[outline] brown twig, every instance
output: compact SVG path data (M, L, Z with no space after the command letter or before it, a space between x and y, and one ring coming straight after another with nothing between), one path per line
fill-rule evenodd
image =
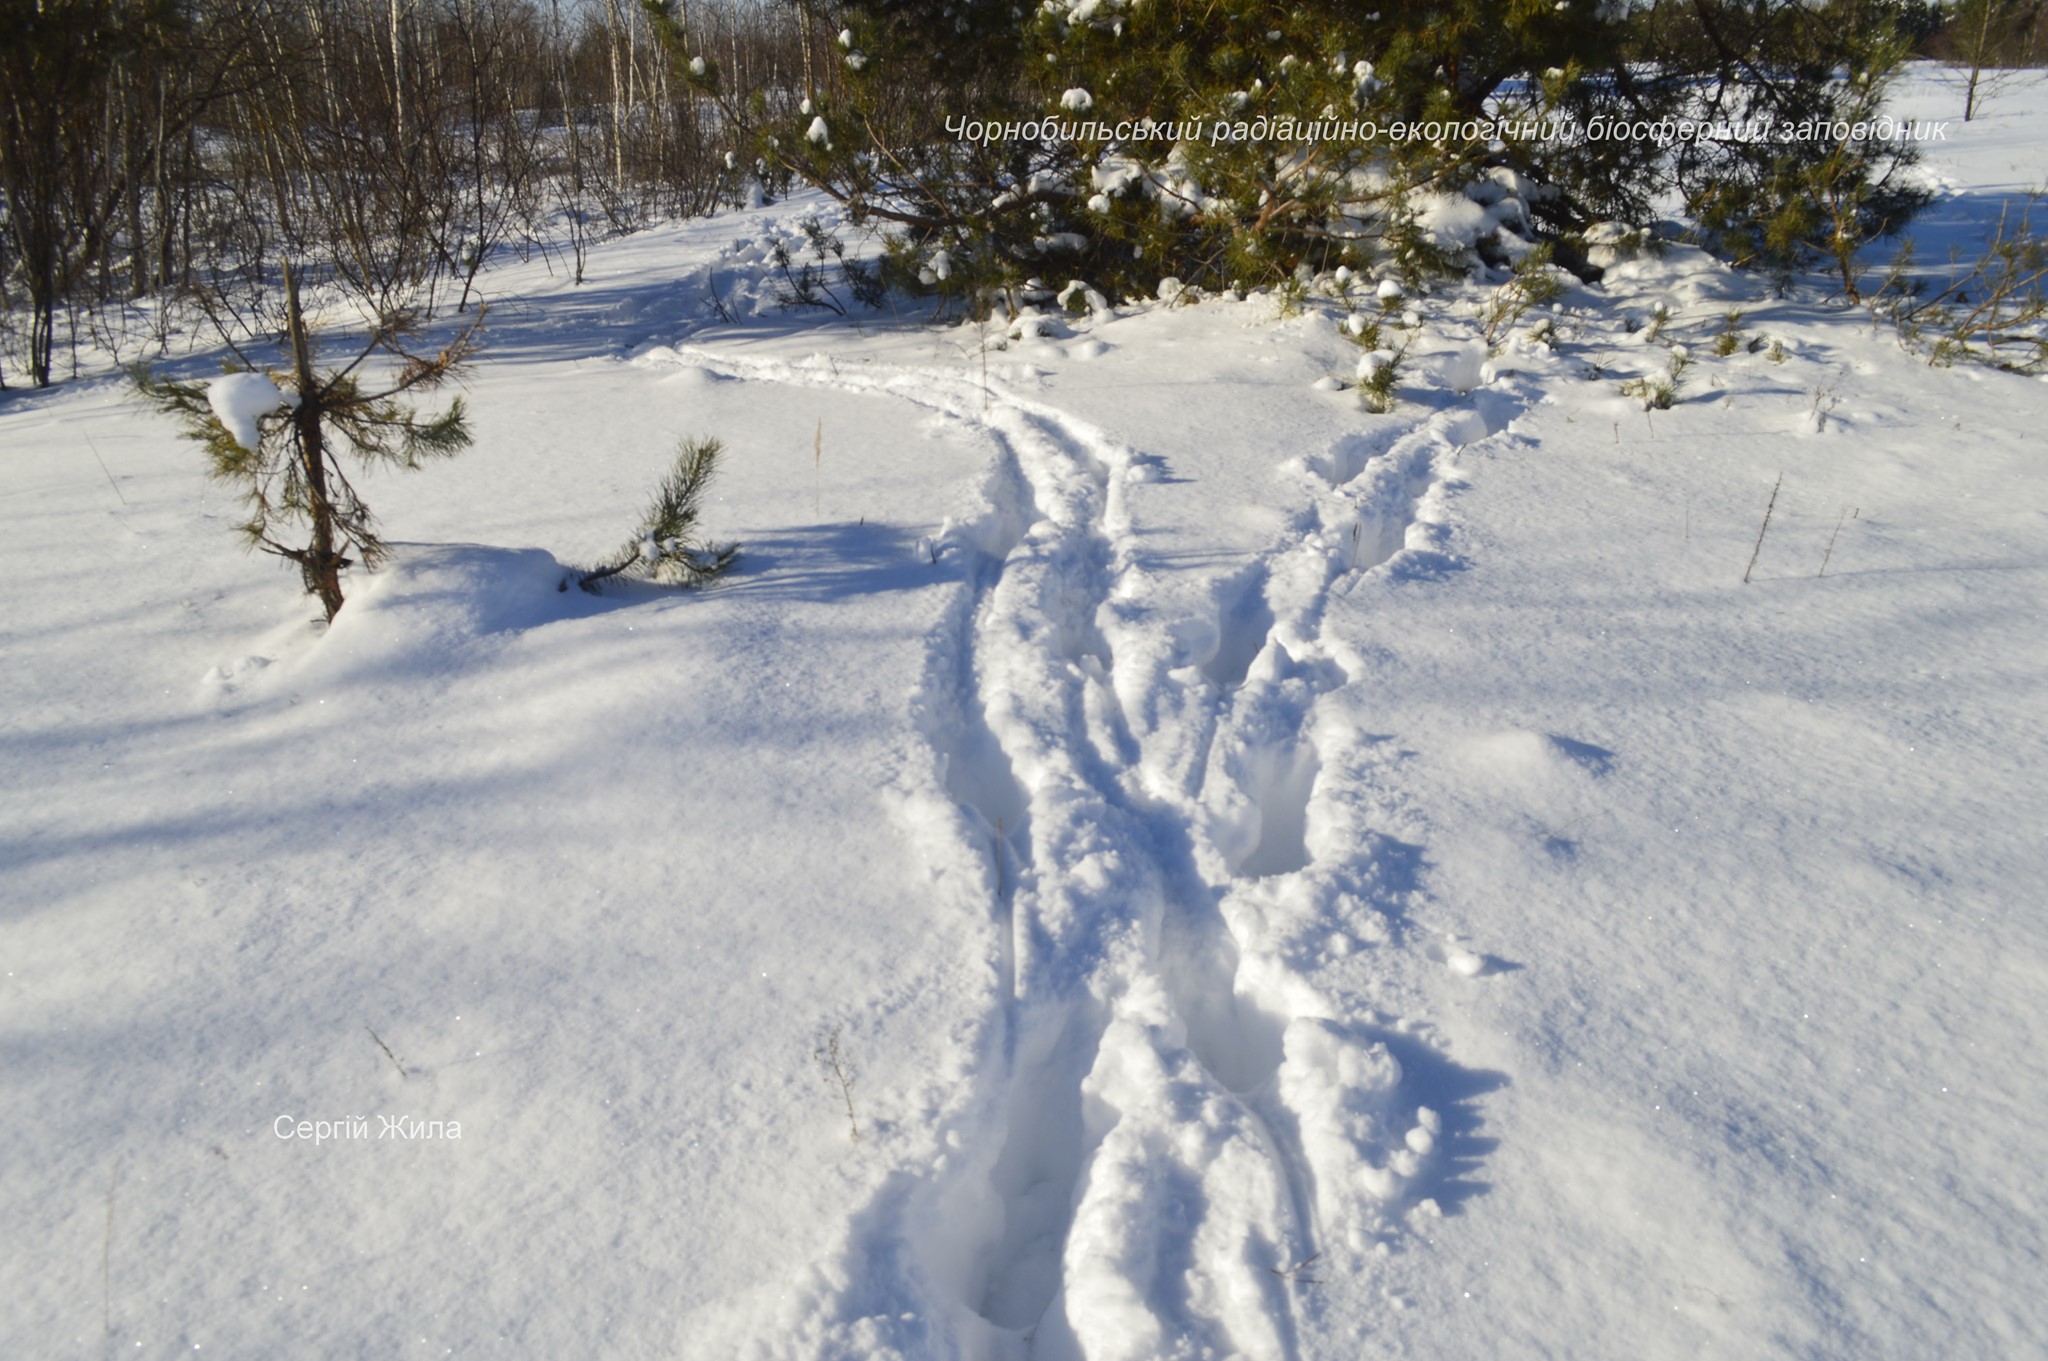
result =
M857 1143L861 1138L851 1094L852 1087L859 1074L842 1047L842 1026L835 1024L821 1038L813 1056L828 1078L836 1084L844 1102L852 1140Z
M392 1050L381 1038L374 1029L366 1025L366 1030L380 1049L394 1065L402 1079L408 1077L408 1071Z
M1832 533L1825 552L1822 563L1817 573L1817 577L1824 577L1827 566L1831 558L1835 543L1844 522L1849 516L1849 508L1845 507L1838 519L1837 525Z
M1760 554L1762 544L1769 525L1777 496L1782 483L1782 471L1773 488L1756 544L1742 579L1743 584L1748 584L1754 565Z
M1319 1284L1322 1278L1300 1275L1304 1270L1323 1255L1318 1251L1286 1268L1274 1267L1268 1268L1271 1273L1285 1280L1291 1280L1304 1284Z

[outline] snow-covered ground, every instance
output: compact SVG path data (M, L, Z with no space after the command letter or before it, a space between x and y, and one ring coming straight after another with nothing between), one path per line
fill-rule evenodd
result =
M398 552L324 631L290 572L237 546L235 505L173 429L107 378L0 403L0 1210L0 1355L800 1358L1955 1357L2042 1356L2048 872L2048 386L1984 369L1931 369L1857 312L1768 291L1687 248L1629 258L1486 350L1476 286L1417 300L1392 414L1361 410L1343 302L1218 299L998 327L777 311L766 259L818 203L799 201L612 242L579 288L533 264L495 272L490 345L469 386L478 446L457 460L364 486ZM557 591L564 567L616 549L681 437L709 434L730 449L705 528L744 545L735 577L707 593ZM2047 168L2038 85L2014 88L1927 158L1942 241L1965 243ZM1649 412L1620 385L1670 368L1676 343L1691 355L1672 407ZM1960 93L1925 84L1907 96L1918 117L1951 115ZM1731 308L1743 343L1714 353Z

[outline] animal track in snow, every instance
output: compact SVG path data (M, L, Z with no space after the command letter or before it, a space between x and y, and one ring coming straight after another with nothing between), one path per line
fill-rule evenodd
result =
M894 1182L853 1230L878 1236L867 1254L896 1261L904 1222L959 1224L947 1233L913 1233L905 1272L952 1295L966 1349L1007 1358L1152 1358L1205 1351L1277 1361L1295 1354L1299 1283L1282 1273L1321 1249L1320 1234L1380 1227L1360 1205L1396 1203L1433 1157L1435 1135L1400 1085L1402 1068L1375 1041L1328 1020L1282 958L1259 948L1234 895L1289 883L1317 869L1318 697L1350 680L1316 640L1331 583L1430 542L1429 513L1458 446L1504 427L1512 412L1485 393L1402 434L1341 440L1323 459L1304 519L1290 538L1214 586L1210 618L1170 624L1114 603L1143 571L1118 500L1144 459L1066 415L946 370L747 363L696 353L686 361L742 376L894 395L984 433L998 448L983 517L940 533L949 551L970 553L952 626L935 634L921 704L945 788L984 847L1008 990L987 1089L945 1166L908 1190Z
M1243 683L1255 658L1264 647L1274 624L1274 615L1264 596L1266 573L1257 566L1226 581L1218 592L1217 638L1211 655L1202 664L1203 673L1218 687L1230 691Z

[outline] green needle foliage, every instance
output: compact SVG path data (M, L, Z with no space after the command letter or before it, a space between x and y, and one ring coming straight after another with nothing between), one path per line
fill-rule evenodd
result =
M276 408L259 418L257 447L247 448L227 429L209 401L209 384L159 379L141 370L135 377L147 400L184 423L184 433L207 451L211 476L239 488L248 514L239 527L251 546L297 564L309 594L318 596L330 623L345 602L340 576L347 567L375 567L388 552L338 453L345 448L359 465L415 469L428 459L452 456L472 442L460 397L438 414L421 414L408 401L453 379L475 354L480 338L483 310L440 351L428 356L406 348L416 320L407 312L387 313L349 364L322 371L315 365L315 344L300 311L295 274L285 266L289 367L270 374L283 396ZM398 360L397 373L381 387L366 387L358 371L378 353Z
M641 579L664 585L687 587L706 585L729 568L739 552L736 544L709 546L698 537L697 528L703 497L715 474L723 446L716 438L695 438L683 440L672 468L662 481L633 538L601 566L576 576L579 588L597 594L606 580L623 577Z
M800 91L761 82L744 89L709 31L680 0L640 0L682 79L717 103L723 124L748 143L764 176L803 178L891 234L890 281L971 301L1033 293L1054 279L1082 279L1109 297L1150 296L1167 276L1204 291L1288 283L1341 264L1417 282L1432 274L1512 265L1528 242L1552 245L1558 265L1587 274L1580 234L1599 221L1653 222L1660 197L1682 195L1712 240L1737 260L1783 274L1826 260L1855 292L1854 252L1904 223L1921 201L1903 177L1912 147L1824 131L1869 125L1906 50L1899 0L1436 0L1384 7L1314 0L1279 7L1256 0L1040 0L852 0L820 7ZM1468 252L1429 226L1431 209L1464 194L1494 204L1507 191L1527 210L1498 226L1520 244L1481 237ZM1671 119L1710 130L1679 137ZM1769 127L1762 137L1712 131Z

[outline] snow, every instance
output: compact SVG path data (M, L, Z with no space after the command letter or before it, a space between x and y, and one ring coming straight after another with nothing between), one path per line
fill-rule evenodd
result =
M1482 238L1492 234L1498 223L1497 210L1474 202L1462 194L1426 192L1412 197L1415 227L1442 250L1454 252L1472 247Z
M238 371L212 380L207 386L207 399L213 412L237 443L251 452L257 452L260 442L260 418L296 404L296 393L288 395L267 375L252 371Z
M470 378L473 451L364 489L396 551L323 631L292 573L242 551L201 454L107 374L0 404L3 905L0 1201L26 1251L0 1262L0 1353L355 1357L401 1353L951 1359L2026 1355L2043 1335L2043 925L2048 557L2038 382L1980 369L1932 369L1857 313L1729 271L1695 249L1629 253L1487 350L1480 283L1385 300L1399 405L1376 416L1335 379L1361 363L1337 299L1181 298L1111 308L1080 279L1014 327L821 317L776 305L772 256L829 204L805 198L594 246L581 288L534 260L493 270L492 345ZM742 557L712 590L559 591L566 569L614 553L686 435L728 445L701 527ZM2040 89L2010 93L1930 158L1936 231L1961 240L2039 171ZM267 378L208 388L230 430L282 400ZM1676 345L1692 354L1673 407L1645 412L1619 385L1670 368ZM1785 350L1712 351L1728 310ZM844 1091L813 1056L833 1034L852 1065ZM1766 496L1781 491L1747 586Z

